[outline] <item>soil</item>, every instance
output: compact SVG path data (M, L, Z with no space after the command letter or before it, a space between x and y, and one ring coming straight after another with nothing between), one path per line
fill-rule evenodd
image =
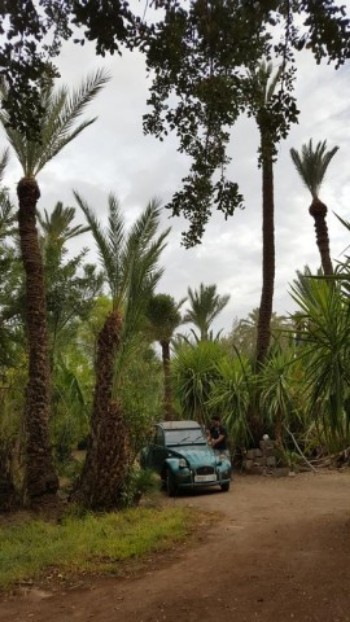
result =
M172 552L151 558L141 571L124 578L96 577L79 586L63 586L50 590L37 587L23 590L21 594L2 596L0 604L0 620L4 622L73 622L77 621L112 622L263 622L350 622L350 471L339 471L280 478L252 476L236 476L229 493L209 491L184 496L171 500L164 497L164 503L197 507L203 512L220 512L217 522L209 527L205 534Z

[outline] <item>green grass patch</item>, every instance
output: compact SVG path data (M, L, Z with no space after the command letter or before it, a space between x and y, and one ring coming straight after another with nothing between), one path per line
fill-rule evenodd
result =
M58 525L38 520L33 520L20 524L2 527L0 531L0 588L6 588L17 582L43 577L54 568L65 575L89 572L118 572L121 562L142 556L148 553L163 550L169 547L175 542L184 539L194 525L194 517L190 510L183 508L133 508L122 512L99 515L88 514L82 517L68 516Z

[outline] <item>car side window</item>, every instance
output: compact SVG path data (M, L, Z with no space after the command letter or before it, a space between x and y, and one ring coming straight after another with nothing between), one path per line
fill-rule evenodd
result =
M156 427L156 429L155 429L152 441L152 444L155 446L163 445L164 444L163 437L163 433L161 429L162 428Z
M158 427L156 431L155 438L155 444L159 446L163 446L164 442L163 441L163 433L161 429L161 428Z

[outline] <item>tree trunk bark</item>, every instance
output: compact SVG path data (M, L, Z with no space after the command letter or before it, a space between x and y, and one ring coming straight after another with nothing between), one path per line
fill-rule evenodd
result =
M47 493L56 493L58 486L58 478L53 465L49 436L48 424L50 407L50 379L45 291L43 265L36 226L36 206L40 193L36 180L32 178L22 178L18 184L17 191L19 202L19 210L18 215L21 252L26 278L26 317L29 352L29 376L26 390L24 419L26 436L25 447L26 456L25 463L25 491L29 499L42 496Z
M130 464L130 447L128 430L119 403L112 400L112 395L115 360L120 341L120 333L122 321L118 311L113 311L107 318L98 336L96 368L96 381L90 434L84 467L75 492L72 497L86 507L96 510L109 510L118 506L122 489Z
M164 406L165 420L170 421L173 419L172 396L171 382L170 365L170 348L169 341L161 341L162 353L162 357L164 377L164 400L163 404Z
M316 234L316 240L320 255L322 267L325 276L329 276L333 275L333 268L330 255L329 239L327 223L326 221L327 209L326 205L322 203L319 199L315 198L310 206L309 211L314 220L314 226Z
M272 313L275 275L275 250L274 227L274 194L273 163L272 154L262 138L262 151L263 155L262 170L262 191L263 213L262 217L263 253L263 277L262 290L259 311L259 316L257 334L256 359L257 368L262 365L266 357L270 342L271 332L270 328Z

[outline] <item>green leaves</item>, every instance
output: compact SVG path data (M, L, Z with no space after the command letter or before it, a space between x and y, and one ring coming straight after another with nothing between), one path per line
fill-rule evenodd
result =
M70 94L66 85L55 91L52 80L46 81L42 86L40 93L40 102L45 112L40 120L40 128L35 138L30 139L20 129L14 129L9 123L10 119L8 114L4 109L0 113L0 120L3 125L9 141L15 151L23 170L24 175L28 177L35 177L46 164L54 157L70 142L86 128L94 122L96 118L91 119L77 123L79 117L88 105L110 78L103 70L98 70L95 74L88 76L84 82L74 91ZM2 98L6 101L9 92L7 87L2 83L1 88Z
M339 285L335 283L330 284L327 280L308 278L307 285L296 283L292 290L292 297L296 301L305 317L306 327L300 336L304 345L301 351L306 375L306 390L310 397L309 409L313 417L323 424L325 434L346 438L350 442L350 414L349 409L350 383L350 310L349 299L343 296Z
M188 288L188 296L190 307L184 317L184 323L193 323L199 330L201 340L206 340L210 339L209 329L213 321L224 308L227 304L230 298L230 295L219 295L216 291L216 285L205 286L202 282L198 291Z
M303 144L300 153L294 147L290 151L291 158L301 179L310 192L313 198L317 198L328 167L330 162L339 148L337 146L327 152L327 141L319 141L314 148L312 138L309 143Z

